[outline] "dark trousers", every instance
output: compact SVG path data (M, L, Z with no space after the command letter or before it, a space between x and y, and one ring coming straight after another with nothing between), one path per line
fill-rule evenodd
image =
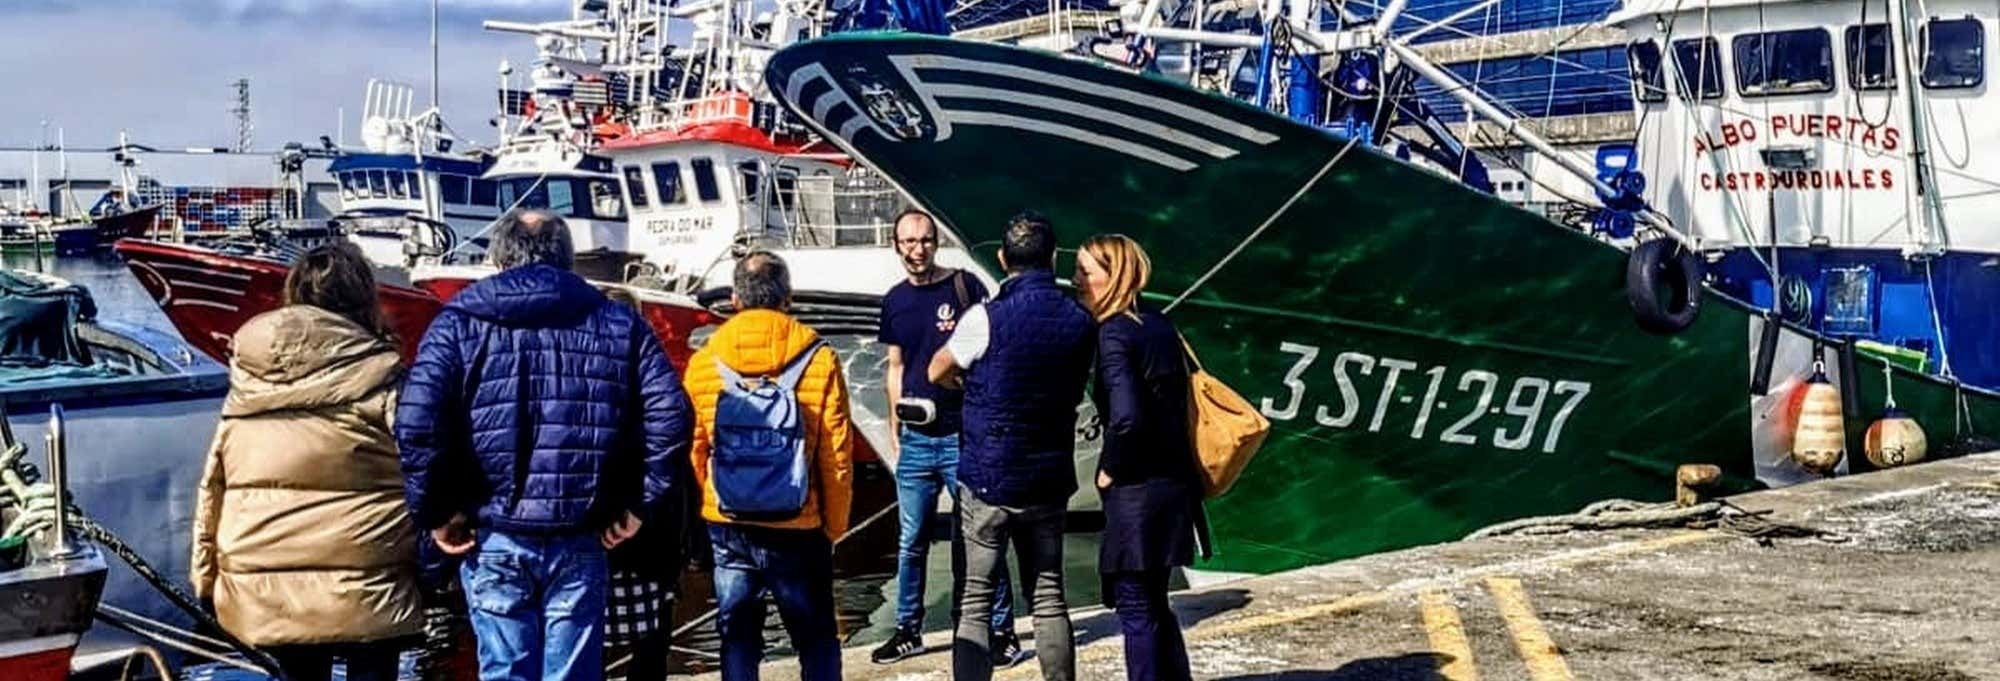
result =
M1046 681L1074 681L1075 672L1073 631L1063 590L1063 527L1065 508L1061 502L1020 508L987 504L961 484L960 523L962 527L967 562L963 599L953 647L953 680L958 681L986 681L992 677L990 612L996 596L999 576L1004 573L1005 547L1011 543L1019 560L1020 572L1035 621L1034 654Z
M329 681L335 660L340 658L345 664L345 678L351 681L396 681L402 644L388 642L369 642L371 643L271 646L265 649L278 663L288 681Z
M629 652L633 657L620 674L606 673L606 678L622 676L628 681L664 681L667 677L667 668L670 655L671 632L664 627L646 635L628 646L619 646L616 653L607 652L605 659L610 662Z
M1104 583L1110 589L1122 630L1128 681L1187 681L1191 675L1186 648L1179 623L1170 607L1167 595L1169 571L1164 568L1139 572L1117 572L1104 574Z
M721 676L724 681L756 681L764 654L765 592L771 593L799 658L802 681L838 681L841 677L841 651L836 628L832 578L832 545L820 530L786 530L727 524L710 524L709 531L715 563L713 571L721 644Z

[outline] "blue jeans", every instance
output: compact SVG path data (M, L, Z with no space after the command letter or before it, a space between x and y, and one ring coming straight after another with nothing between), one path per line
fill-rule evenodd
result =
M841 654L835 620L831 543L820 530L788 530L729 524L710 524L709 529L715 564L713 572L721 643L721 678L725 681L756 681L764 654L765 592L771 593L800 662L802 681L838 681L841 677Z
M903 427L900 432L898 457L895 473L899 511L898 563L896 624L898 628L913 631L920 630L924 618L928 552L931 539L938 535L938 528L927 527L936 514L939 491L953 493L954 509L958 506L957 474L960 446L959 435L928 436ZM1011 584L1003 571L998 580L990 620L994 631L1012 632L1014 627ZM951 594L952 622L957 623L964 579L964 543L956 531L951 539L953 581Z
M517 535L487 529L480 532L478 548L460 567L471 625L476 638L481 678L486 681L529 679L602 679L602 619L605 611L608 568L606 553L595 534L549 536Z

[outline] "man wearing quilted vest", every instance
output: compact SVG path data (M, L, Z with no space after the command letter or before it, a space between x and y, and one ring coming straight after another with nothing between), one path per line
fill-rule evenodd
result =
M465 557L460 570L483 679L601 679L609 550L629 539L668 502L688 449L692 421L688 399L652 328L627 306L614 304L570 269L574 256L568 229L561 219L543 211L508 213L494 227L487 259L503 271L469 286L446 305L424 335L398 405L395 423L410 515L444 553Z
M775 254L758 250L738 260L731 298L737 313L717 329L687 364L686 379L697 417L691 461L702 495L701 515L709 524L720 637L721 676L724 681L755 681L764 655L765 593L771 594L799 659L801 681L839 681L842 663L833 598L832 546L848 529L853 480L853 448L848 389L837 357L812 328L789 315L791 288L786 262ZM758 415L781 414L780 426L744 437L742 431L756 429L740 419L745 386L761 387L766 398L790 386L777 408L756 410ZM775 453L753 447L775 439L787 442L776 462L755 456ZM746 509L780 489L793 491L777 505ZM761 463L777 464L776 475L764 475Z
M1035 213L1024 213L1011 218L998 259L1010 275L992 299L966 311L949 339L928 364L931 380L945 386L964 385L964 403L959 476L962 524L967 558L966 581L954 643L954 681L986 681L993 672L987 617L1002 567L1003 548L1011 540L1023 569L1022 577L1035 620L1035 654L1045 680L1069 681L1075 678L1073 636L1063 592L1062 538L1067 499L1077 490L1074 467L1076 408L1082 399L1095 351L1096 325L1091 315L1056 283L1054 272L1055 237L1049 220Z

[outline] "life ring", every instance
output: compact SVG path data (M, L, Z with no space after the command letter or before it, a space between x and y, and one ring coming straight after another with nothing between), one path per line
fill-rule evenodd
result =
M1699 256L1673 240L1662 238L1641 243L1630 253L1626 275L1626 290L1637 324L1647 332L1660 335L1674 335L1693 324L1699 312L1702 295L1703 263Z

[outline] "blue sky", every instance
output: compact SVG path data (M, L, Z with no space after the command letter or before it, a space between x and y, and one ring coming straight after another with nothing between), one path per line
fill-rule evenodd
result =
M335 136L341 106L346 108L347 142L357 144L358 115L369 77L402 81L417 86L419 109L429 100L429 2L417 0L0 0L0 87L10 94L0 110L0 146L29 146L39 141L46 120L51 144L61 126L72 150L114 144L120 127L130 131L134 141L161 147L230 146L235 140L233 80L250 78L257 149L274 148L287 141L315 142L320 135ZM482 31L481 19L552 20L568 18L569 0L441 0L441 98L446 120L465 137L491 142L498 63L503 58L522 66L534 56L530 37Z

